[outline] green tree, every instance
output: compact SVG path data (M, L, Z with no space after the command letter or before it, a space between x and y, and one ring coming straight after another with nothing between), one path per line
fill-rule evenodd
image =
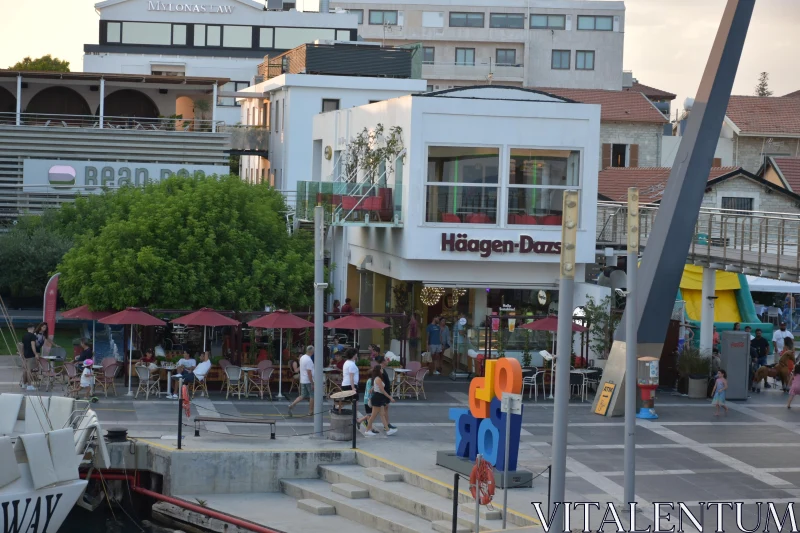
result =
M52 57L49 53L41 57L34 59L28 56L10 67L10 70L17 71L41 71L64 72L70 72L69 66L69 62Z
M757 85L755 89L755 95L762 97L771 97L774 93L769 88L769 75L767 71L760 73Z
M22 216L7 233L0 235L0 290L7 291L14 296L29 296L42 294L49 278L56 270L56 266L72 245L72 239L58 229L57 216L56 212L47 212L42 216Z
M114 192L78 199L73 206L65 206L61 214L65 231L77 233L76 244L64 257L59 267L62 276L60 285L64 299L72 306L87 304L94 308L120 309L129 306L173 308L196 308L207 306L223 309L254 310L270 305L292 309L306 308L313 303L313 242L307 234L288 236L285 219L286 204L280 193L266 185L250 185L234 176L216 177L175 177L141 188L127 187Z

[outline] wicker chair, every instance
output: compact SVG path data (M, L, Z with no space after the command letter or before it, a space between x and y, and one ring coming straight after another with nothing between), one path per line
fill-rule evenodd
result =
M201 396L209 397L207 386L206 376L205 374L201 375L195 374L194 379L191 384L190 388L191 388L192 399L193 399L197 391L201 391Z
M417 401L419 398L419 394L422 393L424 399L427 399L425 394L424 385L424 378L430 370L427 368L422 368L412 375L409 375L405 380L405 390L413 392L415 394Z
M250 377L249 382L249 390L245 393L249 396L250 391L257 390L261 399L263 399L265 390L271 401L272 397L270 387L270 382L274 369L270 366L266 366L262 369L259 369L254 376Z
M63 366L64 373L66 377L66 395L72 397L77 397L81 388L80 383L80 375L74 362L65 362Z
M230 394L238 394L240 399L243 392L246 394L242 368L238 366L231 365L227 365L224 370L225 370L227 387L226 396L226 400Z
M231 365L230 361L226 359L222 359L219 363L220 368L223 370L223 377L220 392L224 391L226 387L228 378L225 369Z
M145 366L135 366L135 369L139 382L135 398L138 399L139 392L144 392L146 396L146 399L149 399L149 394L152 393L157 396L160 392L160 381L158 373L153 373Z
M115 361L107 364L105 362L101 371L95 373L95 385L101 387L103 390L105 397L107 397L109 388L113 390L115 397L117 393L115 386L115 379L117 374L122 367L122 365ZM108 358L103 360L104 361L108 360Z
M40 388L43 383L46 383L46 391L52 390L53 385L58 376L49 360L41 358L39 358L38 361L40 381L38 385Z

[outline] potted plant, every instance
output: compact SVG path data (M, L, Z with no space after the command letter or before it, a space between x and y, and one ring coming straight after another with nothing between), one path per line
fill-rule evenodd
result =
M709 378L711 366L711 358L701 353L698 348L691 346L685 346L678 360L678 370L681 376L688 378L688 396L691 398L701 399L707 397L708 378Z
M521 361L523 369L527 369L532 367L532 357L530 349L530 330L525 330L524 334L524 338L523 351Z

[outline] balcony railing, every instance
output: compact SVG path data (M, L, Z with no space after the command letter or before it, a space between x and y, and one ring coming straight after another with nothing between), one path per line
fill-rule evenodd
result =
M398 183L383 186L378 179L376 183L364 182L359 183L337 182L316 182L302 181L298 183L296 203L296 215L300 220L309 221L314 220L314 208L318 205L324 206L325 224L333 225L402 226L402 191Z
M270 131L267 127L263 126L231 125L219 125L217 131L231 134L231 148L234 150L254 152L267 152L269 147L269 135Z
M211 120L191 119L168 117L161 117L155 118L104 116L101 127L100 117L95 115L44 114L34 113L21 113L19 125L31 127L66 128L110 129L125 130L171 131L186 132L212 132L215 122ZM15 113L0 113L0 126L13 126L17 125ZM221 121L216 122L217 129L225 123Z
M422 64L422 73L423 79L445 79L460 80L489 79L490 74L493 81L523 81L524 71L522 65L499 65L491 61L485 61L472 64L438 62Z

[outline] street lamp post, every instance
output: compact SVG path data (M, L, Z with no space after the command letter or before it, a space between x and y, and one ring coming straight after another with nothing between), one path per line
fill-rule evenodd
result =
M636 399L637 355L636 300L636 278L638 266L639 228L639 189L631 186L628 190L627 245L627 290L625 308L626 348L625 395L624 485L624 503L628 505L635 501L635 421Z

